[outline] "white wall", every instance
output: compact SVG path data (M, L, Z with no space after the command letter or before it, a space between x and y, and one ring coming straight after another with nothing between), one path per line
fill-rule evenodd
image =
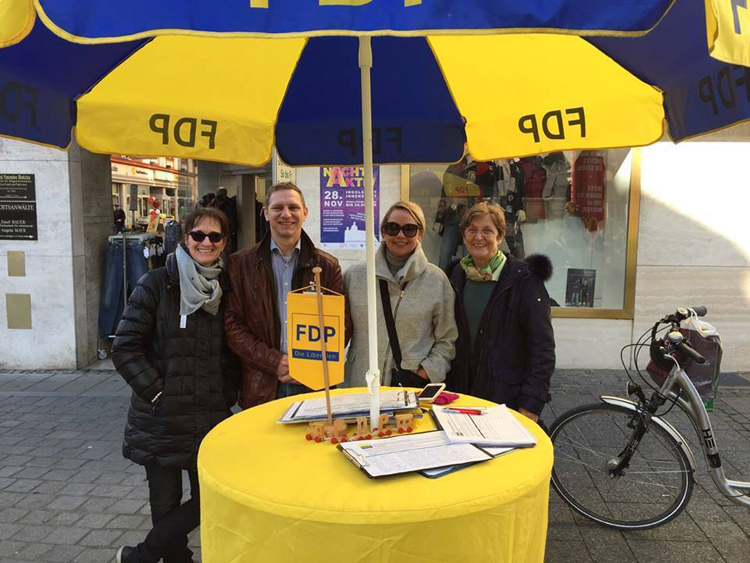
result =
M554 319L558 352L558 368L598 368L619 367L619 349L636 339L658 319L680 306L705 305L709 311L707 320L718 328L724 343L723 371L750 371L750 177L745 166L750 156L750 144L735 142L693 142L676 145L664 142L643 149L641 184L642 189L636 276L635 317L633 321L566 319Z
M71 229L70 170L68 153L54 149L6 139L0 139L0 173L29 173L35 175L38 229L38 241L0 241L0 369L50 369L55 368L72 369L76 367L75 301L73 277L73 251ZM8 329L5 295L10 293L31 294L32 330ZM8 250L25 252L26 277L8 277L7 254Z
M750 144L734 142L693 142L679 145L661 143L643 150L642 179L642 208L640 221L635 315L633 333L639 335L660 316L680 306L705 305L709 311L707 320L716 326L723 339L724 351L723 371L750 371L750 177L747 173L750 156Z

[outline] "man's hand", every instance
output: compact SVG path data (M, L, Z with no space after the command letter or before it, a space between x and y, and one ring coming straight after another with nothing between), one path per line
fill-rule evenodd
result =
M296 380L289 375L288 355L283 355L279 364L277 368L276 373L278 380L283 383L288 383L300 385L302 384Z
M277 367L276 374L279 381L283 383L288 383L293 380L289 374L289 368L288 355L284 354L281 359Z
M429 377L427 373L424 368L421 365L416 372L420 377L428 381L429 381Z
M535 422L538 422L539 416L526 409L522 408L519 408L518 412L523 415Z

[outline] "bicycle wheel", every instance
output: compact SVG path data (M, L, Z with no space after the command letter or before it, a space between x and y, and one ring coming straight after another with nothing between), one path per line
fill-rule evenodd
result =
M642 530L659 526L675 518L686 506L692 492L693 478L689 461L675 438L655 423L651 423L633 455L627 468L619 475L613 476L609 470L613 460L625 449L634 433L634 412L623 407L604 404L582 406L567 412L557 419L551 427L550 435L554 445L555 459L552 477L553 487L575 511L605 526L623 530Z

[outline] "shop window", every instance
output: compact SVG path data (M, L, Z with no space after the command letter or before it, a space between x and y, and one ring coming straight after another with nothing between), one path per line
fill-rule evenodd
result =
M556 307L555 316L610 316L620 318L632 316L632 277L634 252L628 253L629 235L635 232L638 217L630 213L631 197L631 151L627 149L594 151L567 151L526 158L476 163L469 158L452 165L412 165L409 170L409 198L424 208L428 227L422 244L429 261L443 267L464 254L459 225L463 214L472 204L483 201L500 205L505 212L508 229L501 248L520 259L533 254L546 254L553 263L554 275L547 283L547 289ZM597 310L610 311L612 315L591 313Z

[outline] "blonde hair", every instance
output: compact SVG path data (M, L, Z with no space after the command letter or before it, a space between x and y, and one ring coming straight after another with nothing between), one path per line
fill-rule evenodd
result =
M389 221L390 216L394 210L401 209L409 213L418 225L419 231L423 233L425 230L425 217L423 211L419 205L415 203L407 201L399 201L391 206L386 212L382 219L380 227L381 233L384 233L385 224Z
M463 216L461 223L461 230L462 236L473 220L479 216L489 215L498 232L500 239L504 238L507 231L505 215L501 207L497 205L480 202L468 209Z

